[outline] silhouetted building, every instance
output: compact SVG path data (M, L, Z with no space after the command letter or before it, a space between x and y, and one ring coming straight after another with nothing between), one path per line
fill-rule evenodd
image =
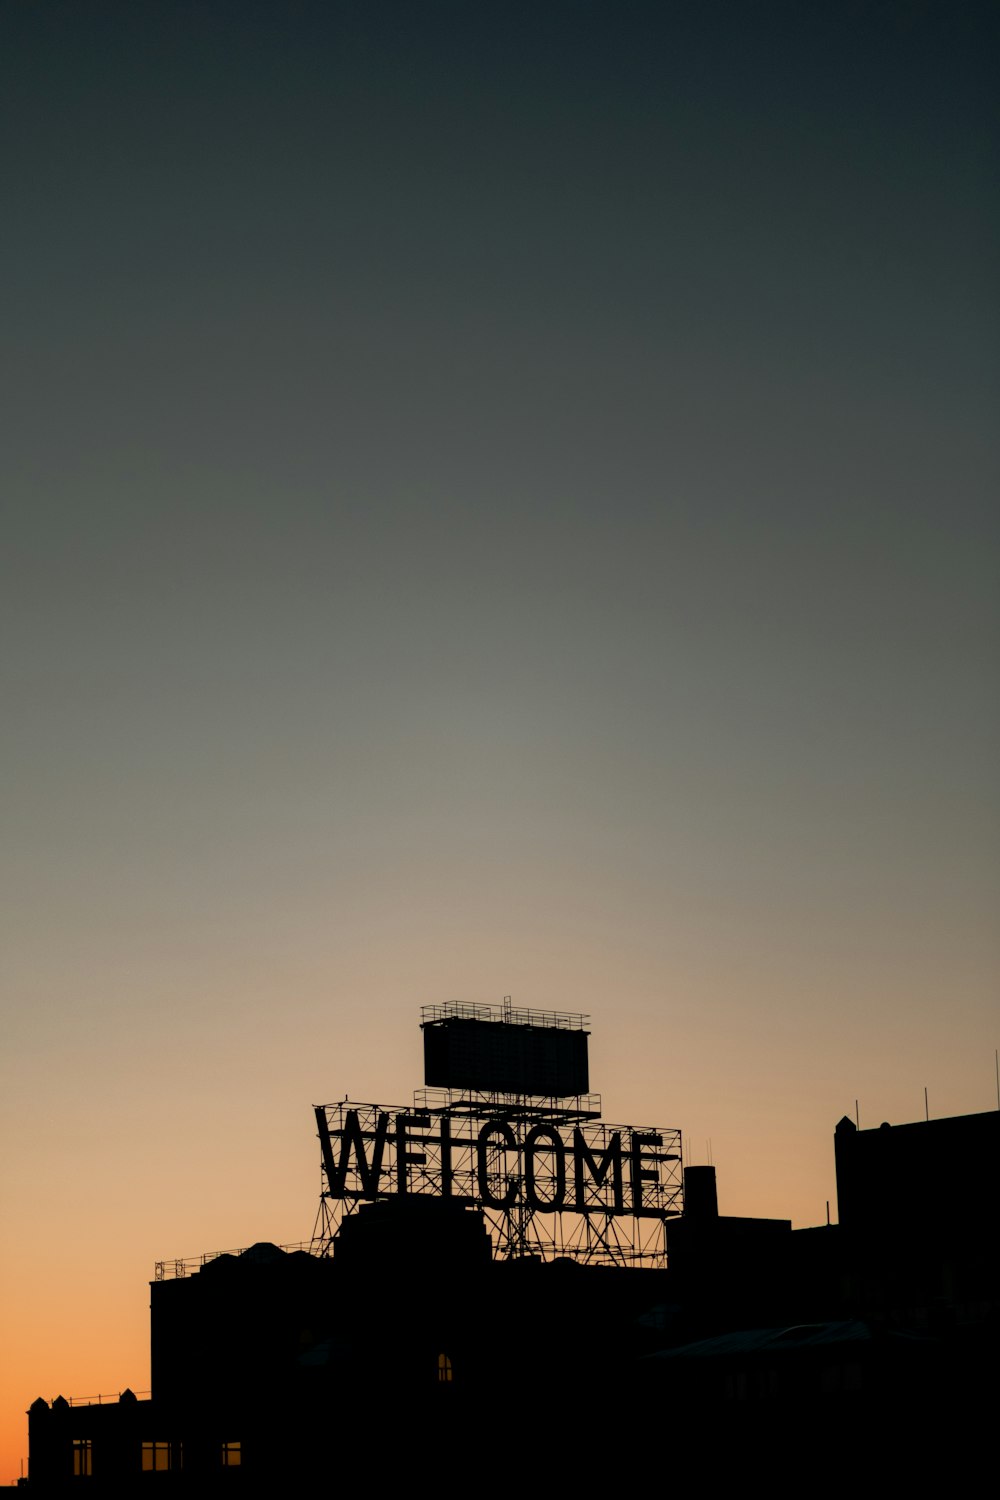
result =
M331 1485L348 1469L382 1493L410 1483L486 1491L512 1484L531 1495L571 1482L732 1481L762 1465L771 1489L841 1470L854 1489L951 1464L953 1481L991 1427L996 1391L999 1115L994 1113L861 1132L844 1119L835 1134L840 1224L793 1232L789 1222L720 1216L714 1168L687 1168L683 1216L667 1221L667 1269L523 1258L493 1259L483 1212L457 1201L408 1195L378 1198L345 1217L330 1257L259 1244L239 1255L211 1258L194 1273L155 1281L151 1289L151 1397L95 1405L35 1402L30 1411L30 1489L42 1495L220 1494L252 1489L292 1495Z
M843 1270L849 1279L848 1296L870 1316L928 1331L975 1324L996 1310L1000 1219L1000 1112L990 1112L859 1131L847 1116L839 1122L834 1136Z

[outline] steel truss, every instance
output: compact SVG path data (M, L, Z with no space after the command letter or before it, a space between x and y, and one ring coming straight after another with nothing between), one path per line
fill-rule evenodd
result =
M599 1120L599 1096L556 1101L522 1096L418 1090L412 1106L396 1108L346 1101L317 1108L317 1123L327 1134L330 1153L324 1152L320 1201L312 1242L313 1253L328 1256L343 1219L365 1202L413 1194L448 1198L482 1209L497 1260L539 1255L543 1259L569 1258L588 1264L663 1266L666 1260L666 1220L682 1212L682 1143L680 1130L615 1126ZM638 1211L628 1175L632 1143L641 1139L643 1177ZM529 1152L525 1147L526 1136L541 1127ZM481 1166L485 1166L489 1192L482 1193ZM396 1124L402 1116L404 1140L400 1146Z

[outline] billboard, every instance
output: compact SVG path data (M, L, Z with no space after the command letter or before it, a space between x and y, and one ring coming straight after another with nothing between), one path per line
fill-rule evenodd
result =
M425 1084L430 1087L555 1098L586 1095L589 1091L588 1034L585 1030L518 1024L451 1016L423 1023Z

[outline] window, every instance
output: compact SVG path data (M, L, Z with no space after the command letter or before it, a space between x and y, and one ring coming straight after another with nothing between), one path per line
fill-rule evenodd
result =
M171 1462L171 1444L167 1441L143 1441L142 1446L142 1472L160 1472L169 1470L174 1466ZM178 1448L178 1461L176 1466L180 1467Z
M73 1477L91 1476L92 1472L92 1444L90 1440L74 1440L72 1445L73 1465Z
M222 1443L222 1463L224 1467L234 1467L241 1466L241 1441L232 1441Z
M439 1383L450 1383L453 1379L453 1368L451 1359L446 1353L439 1353L437 1360L437 1378Z

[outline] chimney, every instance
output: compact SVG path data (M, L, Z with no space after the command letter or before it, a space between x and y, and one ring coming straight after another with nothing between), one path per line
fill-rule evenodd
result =
M686 1167L684 1171L684 1214L686 1218L700 1222L718 1219L718 1204L715 1166L707 1165Z

